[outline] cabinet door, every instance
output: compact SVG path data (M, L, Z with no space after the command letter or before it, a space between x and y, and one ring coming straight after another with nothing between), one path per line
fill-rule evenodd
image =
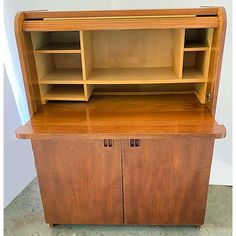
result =
M110 148L108 142L106 148L104 144L104 140L61 140L56 140L32 141L39 183L43 204L46 222L52 224L123 224L123 219L121 159L120 142L115 140Z
M138 147L130 147L129 141L123 141L123 152L124 156L123 161L124 198L124 220L126 224L183 224L200 225L204 223L204 219L207 195L212 153L214 142L212 139L201 138L197 139L169 138L171 139L141 140Z

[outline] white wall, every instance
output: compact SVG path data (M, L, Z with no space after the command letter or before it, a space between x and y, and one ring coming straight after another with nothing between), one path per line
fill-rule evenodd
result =
M30 142L29 140L17 140L15 136L15 128L21 125L21 121L16 105L15 101L9 81L7 77L6 71L4 71L4 206L7 206L30 182L35 176L35 171L32 153Z
M22 98L22 102L18 106L20 114L25 115L27 110L25 100L22 80L17 53L13 29L14 16L17 11L24 10L38 10L42 9L55 10L86 10L121 9L169 8L192 7L207 6L214 6L218 5L226 8L228 16L228 26L226 40L226 44L224 56L222 74L219 93L219 98L217 110L217 120L225 125L228 131L227 138L217 141L215 147L212 171L211 174L210 183L215 184L221 184L232 185L232 145L231 140L232 136L231 132L232 128L231 110L232 106L232 54L231 50L232 44L232 25L231 18L232 0L214 0L209 1L201 0L193 0L191 1L187 0L177 1L172 0L158 1L152 0L148 1L138 0L135 1L131 0L93 0L81 1L69 0L65 1L51 0L30 1L26 0L5 0L5 22L6 26L11 58L14 71L10 79L12 81L16 81L19 89L17 99L20 95ZM29 168L25 168L25 172L31 172L30 166ZM9 167L8 171L14 175L14 173ZM23 145L24 141L21 140L19 145ZM28 145L26 148L31 149ZM16 152L14 156L18 156ZM14 162L12 162L12 166L14 166ZM19 188L17 184L15 188Z

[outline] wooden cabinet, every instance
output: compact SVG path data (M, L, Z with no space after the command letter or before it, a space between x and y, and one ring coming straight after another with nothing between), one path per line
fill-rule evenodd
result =
M19 12L15 19L15 31L30 116L29 122L16 129L16 137L23 139L31 139L33 148L46 222L50 224L139 224L202 225L204 220L214 140L226 137L226 128L215 121L215 115L226 26L226 11L220 7L211 8L146 10L67 12Z
M146 140L141 140L138 147L130 147L128 141L124 141L123 162L123 176L125 224L186 224L199 225L203 224L204 220L206 200L211 162L213 145L213 139L202 139L168 138L170 139Z
M119 142L113 143L111 147L105 147L103 140L56 140L33 141L33 147L42 198L45 214L45 221L51 224L123 224L122 188L121 155Z
M206 139L167 138L163 139L146 139L114 140L110 139L104 140L61 140L33 141L33 148L36 160L36 164L46 221L51 224L140 224L144 225L153 224L184 224L201 225L204 221L206 200L213 147L213 139Z

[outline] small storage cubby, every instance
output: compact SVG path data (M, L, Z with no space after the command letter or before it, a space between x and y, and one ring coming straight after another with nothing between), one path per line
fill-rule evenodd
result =
M80 53L80 40L79 31L68 31L63 32L32 32L32 37L35 50L36 53Z
M200 81L204 81L206 77L207 63L207 53L203 51L192 51L190 52L186 52L184 53L183 72L183 79L187 79L191 77L194 78L198 79Z
M42 101L44 103L49 100L73 100L72 98L77 101L80 100L84 100L84 95L83 86L73 86L79 84L83 84L82 69L81 55L80 40L80 32L35 32L31 33L32 38L32 42L35 54L36 67L37 71L40 90Z
M81 59L80 55L76 54L36 54L35 56L37 63L37 67L39 82L39 84L78 84L82 83L82 76Z
M41 86L41 90L42 102L45 103L48 101L52 100L53 101L85 101L85 98L84 89L83 85L65 85L56 84L52 85L45 85Z
M206 49L211 46L212 37L213 29L209 29L206 28L202 29L186 29L185 32L185 49L196 48L202 49L202 50Z

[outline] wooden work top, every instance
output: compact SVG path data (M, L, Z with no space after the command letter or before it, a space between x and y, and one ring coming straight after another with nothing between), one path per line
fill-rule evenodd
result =
M160 138L173 136L177 135L183 137L202 137L223 138L227 132L223 125L218 125L214 118L206 108L198 102L197 98L191 93L186 95L172 95L138 96L92 96L89 102L52 102L44 105L42 111L35 114L25 125L20 127L16 131L17 138L30 139L72 138L111 138L115 139L124 138Z

